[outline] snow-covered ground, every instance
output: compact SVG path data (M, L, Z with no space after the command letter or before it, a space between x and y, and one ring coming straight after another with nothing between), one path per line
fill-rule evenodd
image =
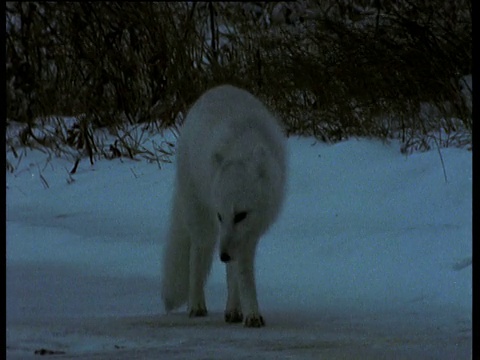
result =
M257 283L260 307L267 324L266 328L254 329L223 323L226 288L223 265L216 259L206 290L209 317L190 319L183 310L165 316L159 295L160 263L172 188L174 164L165 164L160 171L156 164L125 159L101 160L91 166L87 160L82 161L75 175L68 175L73 162L48 157L43 153L29 150L13 174L7 173L6 236L7 256L7 359L35 358L34 351L43 349L60 352L55 358L124 359L248 359L471 359L472 313L472 153L466 150L453 148L441 149L448 181L444 177L441 160L437 151L401 155L398 142L386 144L373 140L351 140L333 145L316 143L311 139L290 138L289 142L290 166L288 192L284 209L278 221L260 242L256 260Z

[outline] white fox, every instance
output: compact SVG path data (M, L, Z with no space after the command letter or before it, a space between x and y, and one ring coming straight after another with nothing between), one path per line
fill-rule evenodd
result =
M223 85L207 91L194 103L187 116L177 145L175 189L168 236L163 258L162 296L166 311L174 309L188 301L188 309L190 317L207 315L204 293L204 286L210 270L215 244L219 241L219 254L221 261L226 263L228 295L225 313L225 322L242 322L245 313L245 327L260 327L265 325L264 319L259 312L254 275L254 255L259 239L276 219L283 201L286 176L286 140L279 123L260 101L247 91L228 85Z

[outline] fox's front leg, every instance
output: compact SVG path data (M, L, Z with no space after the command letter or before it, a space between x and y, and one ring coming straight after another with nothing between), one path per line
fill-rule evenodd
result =
M247 248L245 252L241 254L238 260L237 266L238 274L237 272L240 296L242 307L246 316L244 325L247 327L261 327L265 325L264 318L259 314L256 289L254 274L254 264L255 248Z
M235 323L243 321L243 313L242 313L238 279L238 267L236 261L231 261L226 264L227 280L228 293L227 302L225 313L225 321L228 323Z

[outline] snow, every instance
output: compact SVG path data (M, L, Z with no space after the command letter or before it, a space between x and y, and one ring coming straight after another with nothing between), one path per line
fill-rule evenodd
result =
M225 270L219 260L215 260L206 290L209 317L189 319L184 309L164 315L159 293L161 254L169 211L174 172L174 164L163 165L126 159L102 160L91 166L88 160L81 161L76 174L68 175L73 162L50 157L39 151L29 150L13 173L7 173L6 207L7 359L33 359L35 350L44 349L63 352L58 358L125 359L138 358L261 359L372 358L471 359L472 332L472 153L463 149L441 148L448 183L445 179L438 150L402 156L398 142L385 143L370 139L350 140L332 145L319 143L307 138L289 138L289 181L285 206L277 222L260 242L256 260L257 285L260 307L267 324L266 328L252 329L223 322L223 310L226 300Z

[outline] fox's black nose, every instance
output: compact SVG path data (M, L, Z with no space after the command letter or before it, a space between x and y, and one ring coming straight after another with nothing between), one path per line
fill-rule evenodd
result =
M230 255L228 253L224 252L222 252L220 256L220 260L223 262L229 262L231 259Z

